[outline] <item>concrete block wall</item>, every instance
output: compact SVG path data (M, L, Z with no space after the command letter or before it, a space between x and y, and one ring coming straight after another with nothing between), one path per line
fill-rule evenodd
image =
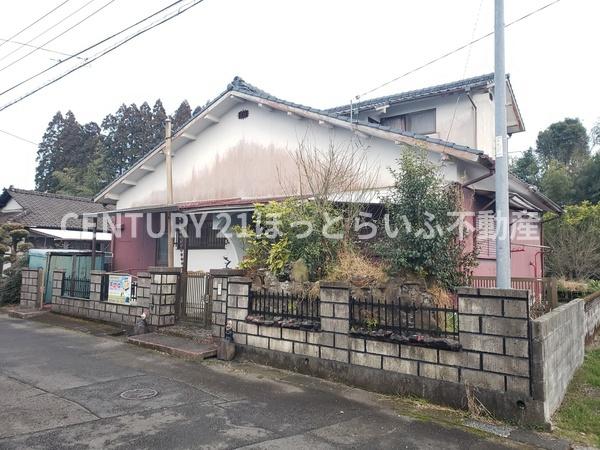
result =
M472 367L461 366L459 377L460 382L469 385L499 391L512 392L529 397L531 393L530 388L530 363L528 291L505 289L463 288L458 290L459 306L459 339L465 354L470 354Z
M58 313L71 316L114 323L127 326L133 326L137 317L139 317L148 308L138 303L134 305L129 305L109 303L100 299L101 285L102 276L106 273L102 271L92 271L90 275L90 299L83 299L67 297L62 297L62 285L64 274L64 270L58 270L53 273L53 282L52 311Z
M214 269L210 271L211 278L210 295L212 303L212 310L211 314L212 324L212 334L216 337L223 337L225 328L227 311L228 289L229 285L228 280L233 277L242 277L245 271L234 269Z
M349 287L343 283L321 283L320 306L321 330L317 332L263 325L246 322L251 281L247 278L235 277L228 279L226 302L223 292L219 303L226 306L225 312L218 315L220 323L232 320L236 344L312 357L347 364L436 380L465 384L499 392L511 392L526 398L530 396L527 293L522 291L506 290L483 291L483 298L477 289L460 291L459 306L461 333L464 349L460 352L382 341L356 336L349 333Z
M20 296L20 306L24 308L38 309L42 306L43 292L43 269L34 269L24 268L21 273L22 278Z
M179 281L181 272L181 268L154 267L150 267L148 271L150 275L150 311L149 324L154 327L174 326L176 319L176 304L178 296Z
M532 321L532 375L533 379L532 388L534 398L544 402L544 416L548 421L559 406L566 392L569 383L578 367L583 363L585 348L585 322L584 299L578 299L561 306L546 314Z
M586 298L584 309L585 321L585 339L586 343L591 343L593 340L595 335L600 329L600 293L592 298Z

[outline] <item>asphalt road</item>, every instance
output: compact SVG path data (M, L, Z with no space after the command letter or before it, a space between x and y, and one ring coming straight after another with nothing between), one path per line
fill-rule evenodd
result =
M248 364L210 362L198 363L184 361L126 344L122 338L100 337L42 323L9 318L0 314L0 449L23 448L81 449L90 448L286 448L327 449L331 448L480 449L514 447L514 443L478 433L399 415L398 410L375 394L304 376ZM120 394L131 389L146 389L145 393L158 395L145 399L124 399Z

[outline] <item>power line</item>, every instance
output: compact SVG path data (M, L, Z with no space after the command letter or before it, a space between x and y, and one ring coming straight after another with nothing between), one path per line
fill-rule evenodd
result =
M65 0L51 10L46 13L26 27L14 34L9 38L6 40L9 41L18 36L22 33L30 28L61 7L70 1L71 0ZM7 41L0 43L0 47L2 47L6 42Z
M19 136L4 130L0 129L0 133L3 133L7 135L22 141L38 146L38 144L25 138Z
M157 15L160 14L178 4L183 2L185 0L177 0L169 5L139 20L133 24L119 31L84 49L65 59L60 61L53 65L23 80L1 92L0 91L0 96L5 94L24 84L53 69L59 65L69 61L74 58L78 58L79 56L100 45L135 27Z
M11 43L22 46L33 48L51 53L52 53L63 56L73 56L73 55L66 53L60 51L54 50L40 46L37 46L17 41L9 39L0 38L0 41L2 41L2 43ZM84 58L80 58L78 59L82 59Z
M180 15L197 5L203 2L205 0L196 0L191 4L181 8L174 14L163 19L151 25L144 29L137 32L111 47L103 51L96 56L85 60L84 62L50 81L5 105L0 108L0 112L53 84L64 78L70 74L88 65L125 44L126 43L166 22L167 22Z
M95 0L90 0L82 6L77 9L66 16L56 23L46 29L31 39L26 42L27 44L31 43L65 21L83 9ZM19 50L18 48L12 51L1 57L0 56L0 61L2 61Z
M103 10L111 4L117 0L109 0L108 2L85 17L84 18L53 38L45 42L42 46L44 46L54 41L75 28L84 22L88 20ZM33 49L33 50L9 64L1 68L0 67L0 72L12 66L27 57L36 52L39 49ZM90 0L88 3L95 0Z
M452 55L494 34L494 32L492 31L459 47L429 61L420 66L410 70L399 76L379 85L378 86L363 93L355 97L357 100L364 96L372 93L390 84L416 72ZM562 0L555 0L526 14L513 21L506 24L505 28L515 24L557 3Z

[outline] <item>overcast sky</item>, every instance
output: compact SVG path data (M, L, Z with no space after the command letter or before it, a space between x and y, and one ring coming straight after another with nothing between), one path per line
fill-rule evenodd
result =
M121 103L140 103L161 98L169 113L185 98L194 107L218 95L235 75L281 98L310 106L323 108L346 103L353 97L453 49L493 29L493 0L391 0L387 1L323 0L284 1L278 0L207 0L179 17L155 29L27 99L0 113L0 129L38 143L55 111L72 110L80 122L101 121L105 115L115 111ZM587 0L564 0L506 29L507 66L527 131L513 136L509 144L511 152L533 147L538 131L565 117L580 117L588 130L600 117L600 61L597 57L600 2ZM172 2L172 0L116 0L92 18L46 46L50 49L72 54ZM460 79L493 71L493 36L471 47L371 94L378 96ZM0 133L0 148L2 159L0 185L33 188L37 146ZM54 63L55 55L40 51L3 70L6 65L29 51L23 48L7 57L17 46L10 44L0 46L0 91ZM2 3L0 38L6 39L64 0L24 0ZM91 0L72 0L14 40L26 42ZM31 44L43 44L110 0L93 0L87 7ZM506 23L546 4L551 0L506 0ZM58 69L0 97L0 107L65 70Z

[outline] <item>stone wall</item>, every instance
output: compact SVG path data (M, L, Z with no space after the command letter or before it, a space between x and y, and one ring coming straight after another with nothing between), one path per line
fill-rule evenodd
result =
M41 308L43 301L43 269L32 269L24 268L21 273L22 279L20 295L20 306L24 308L38 309Z
M585 319L583 299L578 299L561 306L546 314L532 321L532 369L533 381L532 386L534 398L544 402L544 415L546 420L550 420L551 416L560 405L570 382L576 370L583 362L584 357Z
M116 304L100 299L103 271L92 271L90 277L90 299L85 299L65 297L61 296L64 271L59 269L53 273L52 311L58 313L77 317L114 323L131 327L144 311L148 317L148 324L153 327L161 327L175 324L175 306L179 273L179 269L152 268L150 273L143 272L138 274L137 300L135 304Z
M212 303L212 311L211 313L213 336L218 337L223 337L225 328L227 309L228 285L229 278L242 276L245 271L234 269L214 269L210 271L211 278L210 295Z
M464 289L459 292L459 322L462 350L457 351L379 340L353 335L349 328L349 287L342 283L321 283L320 303L321 331L310 331L247 322L251 279L231 276L227 281L227 294L221 289L218 318L220 323L215 328L215 336L222 336L222 325L229 319L232 323L236 341L240 351L252 359L314 375L332 378L378 391L418 395L434 401L462 408L467 407L466 392L468 388L490 411L502 417L540 424L542 406L530 395L528 292L511 290Z
M596 293L598 294L585 298L584 315L585 313L585 339L586 343L591 343L593 340L595 335L600 328L600 293Z

